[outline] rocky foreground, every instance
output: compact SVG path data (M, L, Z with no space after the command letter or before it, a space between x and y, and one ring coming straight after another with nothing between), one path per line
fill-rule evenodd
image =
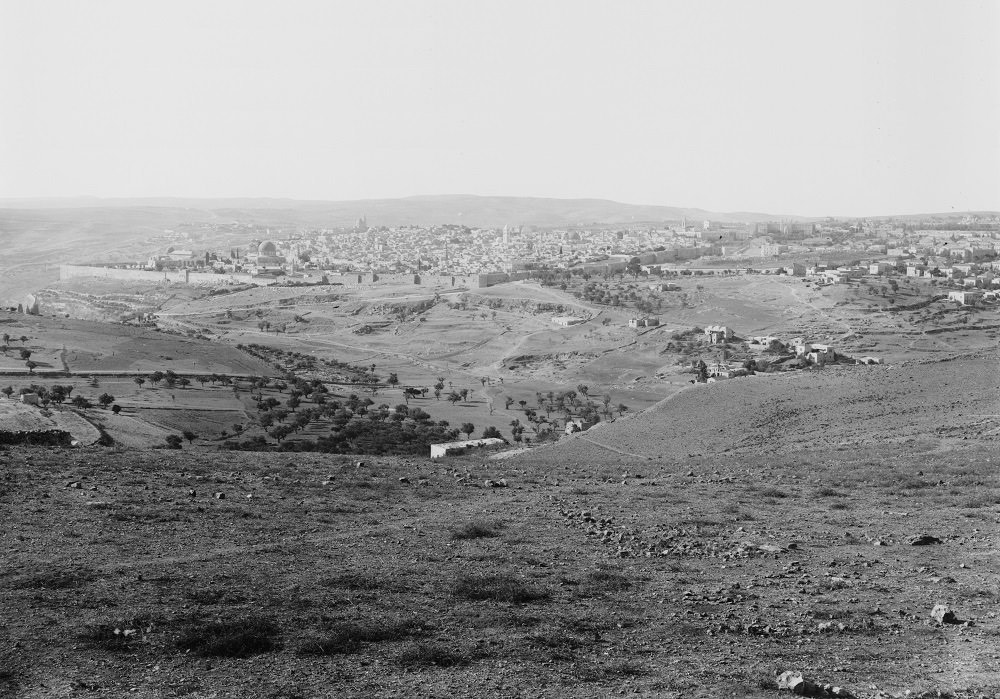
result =
M869 368L838 381L835 372L749 379L693 388L650 412L544 448L500 460L374 459L336 456L41 448L0 450L0 504L7 524L2 532L0 694L30 697L560 696L775 697L794 695L875 697L994 696L1000 693L997 540L1000 500L996 455L985 396L997 379L980 356L940 364Z

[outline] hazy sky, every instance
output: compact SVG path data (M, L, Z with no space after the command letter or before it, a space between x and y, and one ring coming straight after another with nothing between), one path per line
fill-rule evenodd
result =
M903 213L1000 208L1000 7L998 1L713 2L542 0L517 1L143 0L0 0L0 196L256 196L337 199L455 193L606 198L629 202L808 215Z

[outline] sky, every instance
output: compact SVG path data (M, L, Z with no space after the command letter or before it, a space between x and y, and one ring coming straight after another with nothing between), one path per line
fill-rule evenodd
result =
M632 203L811 216L1000 210L1000 1L939 1L555 0L93 0L0 0L0 198L79 196L120 197L281 197L330 200L452 194L603 198Z

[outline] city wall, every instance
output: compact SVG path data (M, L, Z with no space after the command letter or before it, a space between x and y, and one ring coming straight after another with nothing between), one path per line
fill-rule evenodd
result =
M223 274L196 272L185 270L162 271L129 269L95 266L59 265L59 280L84 277L160 283L209 284L213 285L232 284L248 284L269 285L275 283L275 279L254 277L248 274L231 273Z

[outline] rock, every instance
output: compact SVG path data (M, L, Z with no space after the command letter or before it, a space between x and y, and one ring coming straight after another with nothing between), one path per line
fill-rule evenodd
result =
M408 477L403 476L398 478L399 483L410 483L410 481Z
M786 689L792 691L793 693L802 695L805 688L806 682L801 673L791 671L787 671L780 674L777 681L779 689Z
M354 465L355 468L361 468L365 466L365 462L363 461L356 461Z
M507 487L508 485L505 479L502 478L498 480L488 479L484 482L485 487L496 488Z
M81 482L77 481L72 481L74 482L68 482L65 487L73 489L82 489L82 485Z
M786 689L799 696L820 697L840 697L844 699L855 699L853 694L843 688L828 684L821 685L804 679L801 673L793 671L787 671L778 676L778 689Z
M954 624L959 622L954 613L945 605L938 604L934 606L930 616L940 624Z
M912 546L917 546L937 544L941 544L942 540L936 537L926 534L922 534L911 539L909 543Z
M225 499L225 493L221 492L216 492L214 495L215 499L219 499L220 500Z
M196 491L193 489L189 489L188 494L189 497L196 497Z

